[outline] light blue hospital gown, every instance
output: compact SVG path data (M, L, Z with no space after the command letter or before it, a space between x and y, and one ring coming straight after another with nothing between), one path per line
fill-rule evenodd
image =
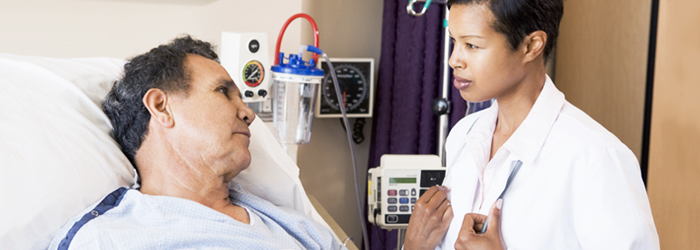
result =
M103 200L72 219L58 232L48 249L209 249L347 249L338 244L329 230L306 216L294 210L278 207L269 202L251 194L242 189L238 184L230 190L230 196L233 203L245 208L250 216L251 224L245 224L217 211L193 201L174 197L145 195L134 189L121 188L106 196Z

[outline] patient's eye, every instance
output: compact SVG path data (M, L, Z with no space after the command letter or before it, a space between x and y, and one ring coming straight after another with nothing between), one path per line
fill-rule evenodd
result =
M228 92L228 88L224 86L220 86L215 90L222 93L223 93L226 97L230 99Z

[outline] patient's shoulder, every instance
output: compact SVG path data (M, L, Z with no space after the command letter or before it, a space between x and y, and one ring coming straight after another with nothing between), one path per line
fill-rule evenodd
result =
M78 236L84 238L81 242L80 245L87 249L91 249L92 244L97 244L93 236L82 237L95 230L85 229L97 224L93 222L97 218L99 218L120 204L129 189L121 187L110 193L98 201L82 211L69 220L57 233L54 237L48 249L58 249L70 245Z
M231 200L231 202L237 205L242 205L249 209L255 210L257 211L261 210L270 211L269 208L275 207L275 208L289 212L294 212L287 209L283 206L278 206L269 201L258 196L246 190L242 185L231 182L229 185L229 197Z

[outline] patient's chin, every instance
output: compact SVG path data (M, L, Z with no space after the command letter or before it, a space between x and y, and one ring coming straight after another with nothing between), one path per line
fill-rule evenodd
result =
M235 175L237 175L242 171L246 169L250 166L251 162L251 156L250 152L246 148L245 152L238 152L232 155L233 158L228 166L233 169L229 170L235 173Z

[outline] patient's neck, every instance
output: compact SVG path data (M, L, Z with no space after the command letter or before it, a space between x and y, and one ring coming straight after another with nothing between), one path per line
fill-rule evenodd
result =
M140 191L144 194L153 195L159 195L183 198L194 201L219 211L223 210L224 208L232 205L229 197L228 182L223 175L219 175L200 167L187 162L177 155L177 153L161 139L156 131L152 131L144 140L135 157L139 170L141 181L141 187Z

